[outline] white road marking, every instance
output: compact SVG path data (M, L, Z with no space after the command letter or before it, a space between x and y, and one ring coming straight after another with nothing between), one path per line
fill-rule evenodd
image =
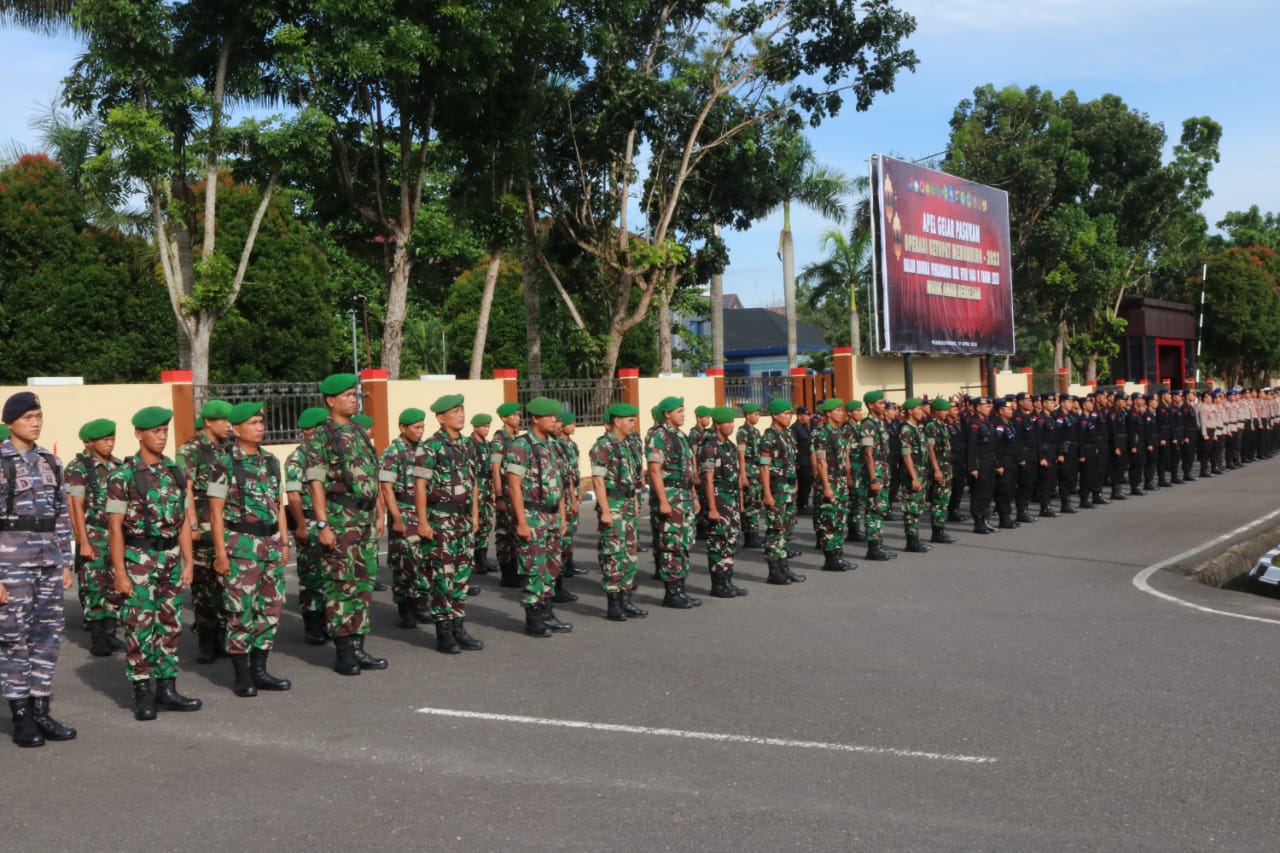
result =
M1139 572L1132 580L1133 585L1140 590L1156 597L1197 611L1246 620L1280 625L1280 619L1240 614L1208 607L1183 600L1174 596L1154 589L1149 583L1149 578L1159 571L1211 547L1221 544L1257 526L1280 516L1279 508L1233 530L1150 566Z
M710 741L882 755L905 758L916 758L974 764L992 764L998 761L993 757L963 755L884 747L775 738L604 723L425 707L417 709L417 713L435 716L598 731L614 733L638 734Z

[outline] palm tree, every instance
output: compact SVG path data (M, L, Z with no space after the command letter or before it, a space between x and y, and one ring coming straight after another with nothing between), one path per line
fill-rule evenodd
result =
M70 26L70 14L73 0L0 0L0 25L12 26L41 31L53 31Z
M847 213L843 198L851 192L852 184L849 178L835 168L816 163L812 144L793 128L779 130L780 137L776 144L776 177L783 219L778 255L783 264L784 292L787 332L787 355L789 368L797 367L796 322L796 283L794 249L790 220L792 202L797 203L816 211L825 217L843 223Z
M865 176L852 181L856 193L852 226L848 234L838 229L830 229L822 234L818 248L827 255L824 260L806 265L800 275L800 280L811 289L809 301L814 308L834 295L842 303L847 296L850 315L850 340L854 354L861 354L861 320L858 308L858 294L861 286L872 286L870 215L870 200L867 192L868 180Z

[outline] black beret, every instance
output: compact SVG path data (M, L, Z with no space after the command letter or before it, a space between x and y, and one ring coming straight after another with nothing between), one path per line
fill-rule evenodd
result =
M0 420L7 424L14 422L28 412L41 407L38 396L30 391L21 391L10 396L5 402Z

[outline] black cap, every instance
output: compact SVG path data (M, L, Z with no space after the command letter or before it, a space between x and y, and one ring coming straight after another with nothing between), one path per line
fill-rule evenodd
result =
M795 409L797 414L809 414L809 410L804 406L800 406Z
M3 423L10 424L31 410L42 408L37 394L27 391L21 391L10 396L5 402L0 419Z

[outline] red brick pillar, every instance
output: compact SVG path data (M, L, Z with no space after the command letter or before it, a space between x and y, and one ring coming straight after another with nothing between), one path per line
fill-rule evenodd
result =
M373 419L373 442L376 450L380 453L389 444L391 419L389 410L388 387L388 372L378 367L361 370L360 377L363 394L363 412Z
M813 405L811 389L811 384L808 380L808 369L800 367L790 368L790 398L794 407L804 406L812 411Z
M714 406L721 407L725 405L725 383L724 378L725 372L723 368L708 368L706 372L707 376L713 379L714 391Z
M639 384L639 368L618 368L618 376L622 386L623 402L639 408L640 404Z
M1057 378L1057 385L1059 394L1067 393L1070 385L1070 372L1068 367L1063 367L1058 369Z
M195 417L193 380L193 372L189 370L170 370L161 372L161 382L170 386L173 416L171 430L174 441L173 447L175 451L195 433L194 421Z
M836 347L832 349L833 357L833 365L835 381L834 395L846 401L853 399L854 394L853 369L853 355L851 347Z
M514 369L494 369L493 374L494 380L501 380L503 383L503 403L519 402L518 374L518 370Z
M1023 367L1022 371L1025 377L1026 383L1026 392L1031 395L1034 391L1033 367Z

